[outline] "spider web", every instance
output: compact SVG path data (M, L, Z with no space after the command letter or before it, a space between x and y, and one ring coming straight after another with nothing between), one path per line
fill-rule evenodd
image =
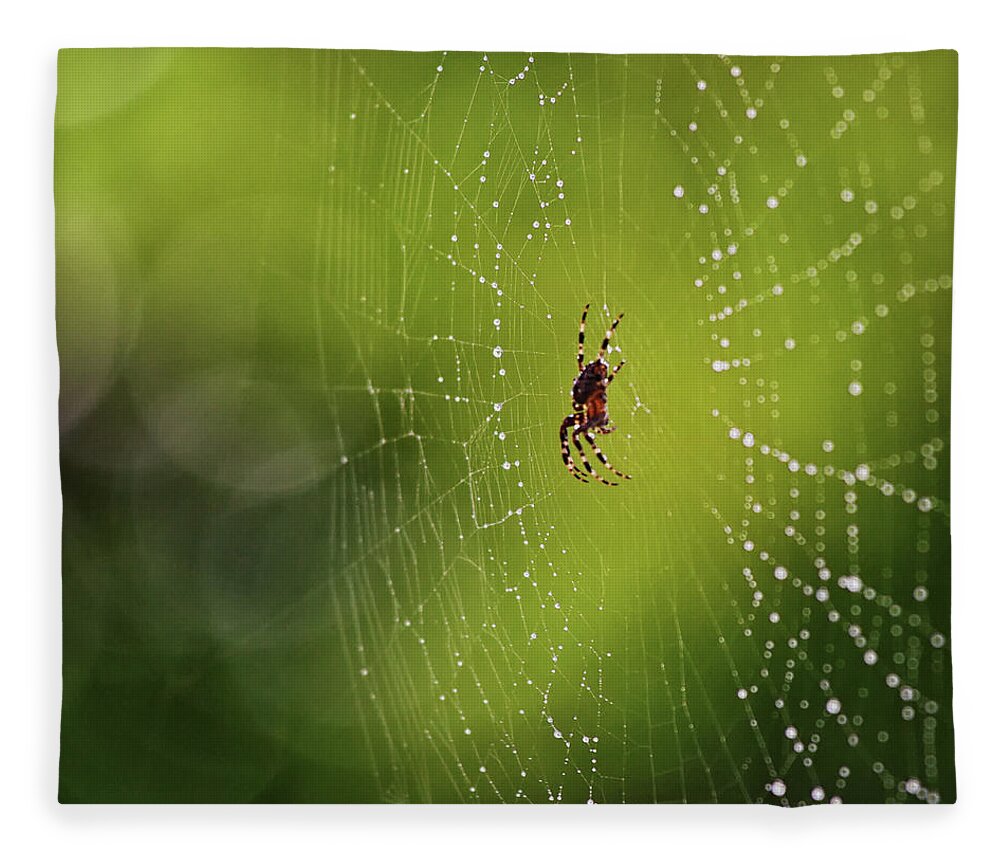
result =
M933 801L952 796L948 632L947 428L950 260L951 213L953 129L923 102L940 93L924 55L819 59L546 55L331 53L317 60L313 98L326 167L309 278L287 283L314 291L314 333L330 431L328 579L318 600L342 650L329 659L334 722L362 744L373 798L409 802L742 802ZM591 358L609 319L625 310L610 357L630 360L610 390L610 413L620 429L601 446L613 464L636 477L616 490L569 481L559 457L558 424L569 410L577 321L584 302L592 301L586 353Z

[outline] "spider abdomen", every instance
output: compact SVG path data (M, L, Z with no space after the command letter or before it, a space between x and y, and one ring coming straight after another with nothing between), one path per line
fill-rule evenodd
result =
M573 401L577 405L584 405L596 395L604 393L607 368L602 362L595 361L585 367L574 382L572 392Z

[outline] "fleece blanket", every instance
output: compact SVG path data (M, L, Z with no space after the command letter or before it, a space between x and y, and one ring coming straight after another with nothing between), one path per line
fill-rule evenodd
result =
M953 51L837 57L642 56L479 51L70 49L60 53L54 140L63 535L64 676L59 798L64 802L761 803L788 807L837 803L954 802L950 640L950 338L958 60Z

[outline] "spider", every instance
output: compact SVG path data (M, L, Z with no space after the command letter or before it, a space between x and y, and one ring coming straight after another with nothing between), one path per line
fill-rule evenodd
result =
M572 476L585 483L587 479L574 463L570 454L570 437L589 476L606 485L617 486L617 482L610 481L597 473L588 461L579 438L582 433L593 449L598 459L610 472L624 479L631 477L612 466L596 443L594 433L607 434L616 430L608 415L606 390L624 364L625 359L609 371L605 355L610 339L624 314L619 314L607 331L596 359L584 366L584 341L587 313L590 307L589 302L584 308L580 324L577 356L578 374L572 385L573 413L565 418L560 427L561 452L564 463Z

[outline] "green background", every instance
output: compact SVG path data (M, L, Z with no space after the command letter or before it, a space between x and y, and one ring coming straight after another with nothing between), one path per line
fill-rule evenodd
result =
M958 57L952 52L820 58L149 49L61 51L56 116L57 323L62 375L64 674L60 799L65 802L949 802L954 800L949 611L950 302ZM600 439L607 457L634 478L614 488L571 480L560 459L557 428L569 409L579 314L590 301L589 356L610 316L625 312L611 358L629 360L608 392L616 432Z

